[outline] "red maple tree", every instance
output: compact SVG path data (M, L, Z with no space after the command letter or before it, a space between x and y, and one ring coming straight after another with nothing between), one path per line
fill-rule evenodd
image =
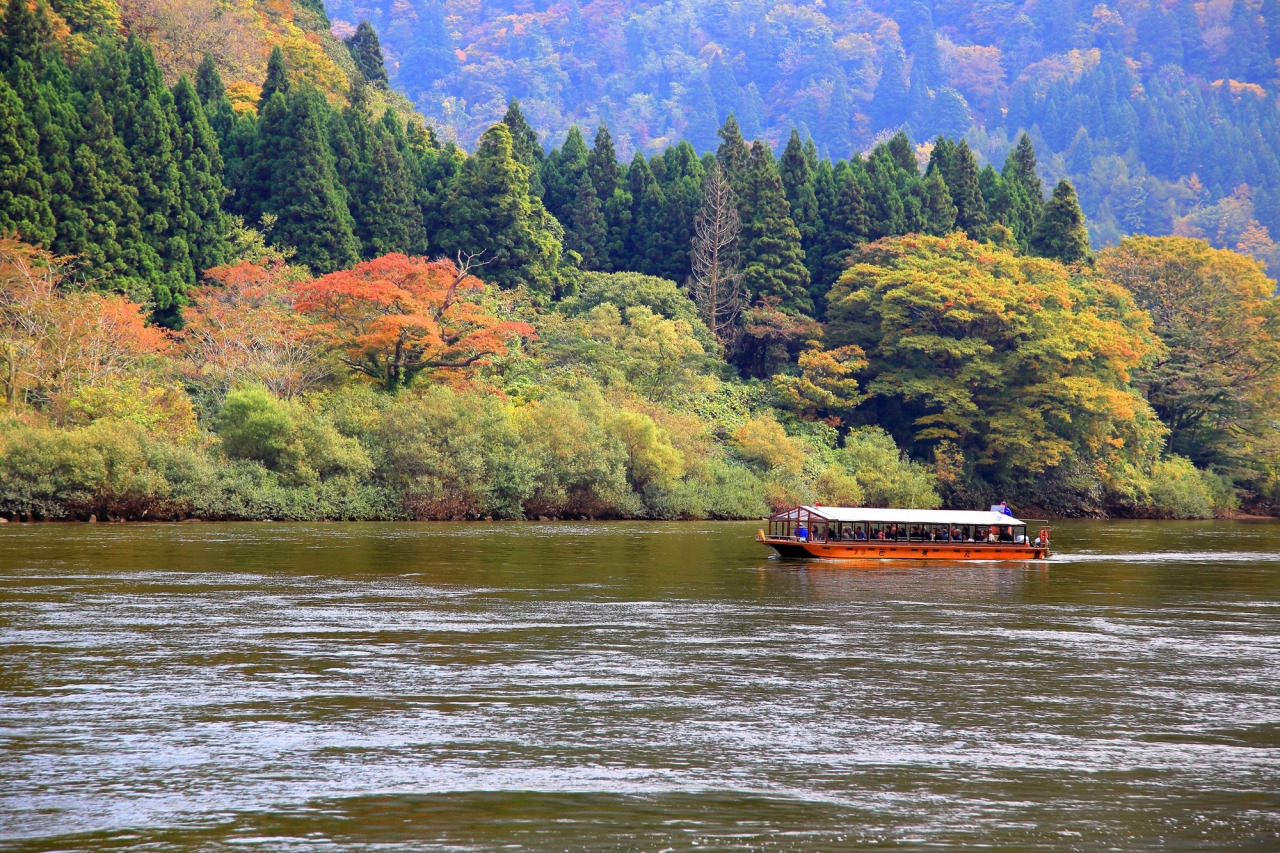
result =
M404 385L423 369L467 370L483 363L488 357L505 354L513 341L536 336L531 324L501 319L483 303L486 286L470 272L477 263L475 257L431 260L399 254L392 254L294 286L295 307L315 320L315 329L349 366L392 387Z

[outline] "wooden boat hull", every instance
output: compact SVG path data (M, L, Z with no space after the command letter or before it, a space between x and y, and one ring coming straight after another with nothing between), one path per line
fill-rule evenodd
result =
M865 541L806 542L768 537L761 534L757 540L772 548L782 557L796 559L814 559L968 561L1021 561L1046 559L1049 555L1049 547L1008 543L880 542Z

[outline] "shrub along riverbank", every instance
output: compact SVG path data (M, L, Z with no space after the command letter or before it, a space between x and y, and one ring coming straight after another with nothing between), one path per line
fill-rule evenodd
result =
M144 323L143 309L121 297L77 288L57 259L11 241L2 245L7 412L0 420L0 514L17 518L355 520L517 518L753 518L797 502L925 507L984 505L999 492L1025 511L1062 512L1034 495L1050 493L1054 477L1077 491L1056 496L1069 511L1203 517L1235 507L1232 484L1178 457L1161 459L1159 423L1148 424L1149 458L1103 429L1089 469L1081 467L1084 439L1066 453L1071 462L1032 469L1051 483L1035 486L1023 456L991 451L1007 463L1004 483L983 484L972 447L953 437L929 460L912 460L885 429L857 420L868 403L855 376L871 370L878 351L808 345L794 366L765 380L740 378L684 293L671 282L629 273L584 276L575 296L546 309L519 293L490 289L452 263L392 256L316 279L258 244L250 261L212 271L181 333L163 333ZM1072 378L1073 399L1091 394L1142 412L1142 397L1099 382L1096 370L1090 382ZM933 243L928 251L959 262L978 245ZM861 264L846 274L848 284L871 273ZM917 251L907 244L885 244L880 251Z

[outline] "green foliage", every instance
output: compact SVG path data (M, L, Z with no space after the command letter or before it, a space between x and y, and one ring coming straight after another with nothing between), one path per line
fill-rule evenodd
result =
M1030 238L1030 250L1041 257L1051 258L1067 263L1073 263L1089 257L1089 243L1083 215L1074 188L1067 180L1061 180L1055 189Z
M388 82L382 50L377 34L372 25L366 20L361 21L355 32L346 42L357 69L364 79L377 86L386 87Z
M44 171L39 155L39 138L14 90L0 77L0 233L15 234L32 243L50 244L55 236L53 215L50 206L50 182Z
M1214 517L1216 507L1212 475L1195 468L1191 461L1183 457L1175 456L1157 462L1152 466L1148 490L1150 511L1159 517L1182 519L1205 519Z
M449 223L438 239L445 252L477 254L485 261L483 276L505 288L525 286L535 293L550 296L560 281L562 227L530 193L528 167L514 158L511 133L505 124L498 124L485 133L475 154L466 160L453 183L448 195Z
M779 298L782 309L794 312L812 314L813 306L808 290L809 274L805 265L800 233L790 215L790 207L771 153L763 143L758 141L752 146L743 181L743 191L739 200L744 213L740 235L744 286L754 299L766 296Z

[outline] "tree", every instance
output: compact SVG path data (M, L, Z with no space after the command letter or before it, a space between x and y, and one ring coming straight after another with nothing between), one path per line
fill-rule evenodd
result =
M395 254L359 264L354 268L295 285L296 308L316 320L315 330L349 367L392 388L406 385L420 372L427 369L469 372L488 359L505 353L514 342L534 335L532 327L520 322L502 320L484 305L485 285L471 274L475 257L432 261Z
M954 229L957 211L940 171L934 170L929 173L925 180L925 214L927 222L926 232L937 237L951 232Z
M362 20L353 35L345 41L357 69L365 80L374 85L383 88L389 86L382 49L375 28L366 20Z
M541 172L545 155L537 133L529 124L525 118L518 102L513 97L501 122L508 127L512 141L512 156L529 170L530 192L540 200L544 194Z
M716 157L725 172L726 177L740 200L745 185L747 166L750 155L750 151L744 139L737 120L734 115L730 114L718 132L718 136L722 141L716 152ZM740 216L743 211L740 206Z
M421 253L427 250L427 240L422 221L422 213L415 196L414 176L402 153L398 138L402 134L397 117L388 109L369 131L365 161L361 166L356 185L356 232L362 243L362 253L367 258L396 252Z
M665 225L663 219L665 204L665 196L642 152L637 152L627 171L628 195L631 202L629 238L625 256L615 259L615 264L621 268L653 275L661 268L664 259L661 254L661 231Z
M976 159L967 142L962 140L955 148L951 158L944 162L943 178L957 209L955 224L957 228L964 230L973 240L982 241L988 237L989 219L985 201L982 195L979 180L979 172Z
M280 46L276 44L269 55L265 79L261 91L257 107L260 114L276 92L288 96L291 86L283 51Z
M262 264L242 262L212 269L205 274L206 284L192 292L193 306L186 311L181 339L188 366L188 381L223 394L238 385L261 384L279 397L291 398L313 389L331 374L331 365L314 341L307 318L294 310L290 287L306 273L278 262Z
M276 217L270 236L274 245L296 247L296 260L323 274L350 266L360 258L360 244L353 232L354 224L338 180L326 133L326 107L319 92L308 86L292 87L288 96L273 95L259 124L259 181L264 183L269 193L264 209Z
M811 314L814 308L808 291L809 275L805 265L800 233L792 220L780 177L769 149L759 140L752 147L744 181L744 193L740 200L740 208L746 212L741 229L741 251L743 263L743 284L753 300L768 295L777 297L783 310Z
M906 106L910 97L905 65L905 55L897 44L889 44L885 48L880 77L869 109L877 127L881 128L898 126L906 120Z
M39 137L13 89L0 76L0 234L10 234L32 243L51 244L55 235L55 224L50 206L50 182L43 168L39 154Z
M75 392L140 374L145 365L168 348L170 340L163 330L147 325L143 307L119 295L99 293L72 287L72 273L64 261L43 250L6 238L0 238L0 377L9 406L25 403L60 409L66 406Z
M486 278L504 288L527 287L535 294L550 296L559 283L563 228L529 192L529 169L513 157L512 138L506 124L498 124L485 132L475 153L464 162L450 190L446 204L449 215L438 239L444 251L484 257Z
M608 230L603 211L588 173L584 171L579 176L574 198L564 211L565 237L565 248L578 253L583 270L607 270L611 268L608 250Z
M173 92L178 135L175 155L182 174L181 229L188 236L192 262L196 271L203 271L222 264L227 260L227 235L231 224L221 205L228 194L222 180L224 166L217 137L207 121L196 90L186 77L181 77Z
M860 379L871 398L861 411L868 421L883 425L922 457L946 441L958 448L970 469L994 483L1030 483L1047 472L1084 461L1106 480L1117 481L1127 471L1149 465L1159 451L1162 428L1129 380L1131 372L1159 348L1146 316L1123 289L1099 277L952 234L944 237L907 236L872 244L841 278L829 296L827 335L832 347L862 346L869 362Z
M1090 254L1088 235L1074 187L1064 178L1058 184L1031 237L1030 246L1034 254L1068 263L1085 260Z
M703 321L719 341L728 348L732 347L741 332L738 321L744 305L738 241L741 226L733 193L722 168L718 163L713 163L703 183L702 203L696 217L691 251L692 273L688 281L688 289Z
M1274 428L1274 402L1280 387L1280 320L1272 297L1275 286L1254 260L1230 251L1212 248L1204 241L1178 237L1130 237L1098 254L1098 271L1125 288L1154 320L1154 329L1166 350L1136 371L1134 380L1170 431L1169 450L1203 465L1235 466L1254 463L1250 447L1257 447Z
M592 149L588 157L588 170L598 198L603 203L612 197L622 180L615 147L607 125L602 123L597 129Z
M829 212L827 241L824 246L825 254L822 281L824 300L826 292L844 270L848 257L856 247L867 242L871 232L871 225L868 213L866 174L860 165L846 169L840 176L835 205Z

